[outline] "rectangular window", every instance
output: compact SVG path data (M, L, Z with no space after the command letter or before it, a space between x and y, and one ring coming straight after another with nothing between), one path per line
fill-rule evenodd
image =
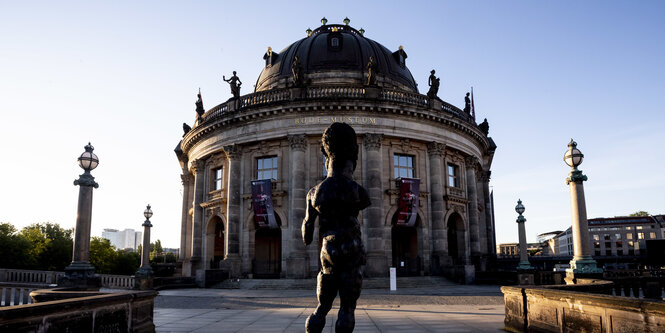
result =
M633 239L633 234L632 233L628 233L627 235L626 233L626 238L629 239Z
M642 230L643 228L643 226L636 226L636 230Z
M655 239L656 237L656 233L654 232L650 232L649 235L649 239Z
M610 235L608 234L604 234L604 240L610 240Z
M632 230L632 227L630 226L626 226L625 229L628 230Z
M594 236L593 234L593 239L596 241L600 240L599 239L599 235L595 234Z
M221 190L222 188L222 182L223 168L219 167L221 168L214 169L214 190Z
M257 179L261 180L262 179L277 179L278 164L278 160L277 156L273 156L269 157L262 157L257 159Z
M635 254L634 247L634 243L633 241L629 241L628 244L628 253L629 255L633 255Z
M327 164L327 159L325 155L323 157L323 178L327 177L328 172L327 169L326 162Z
M414 178L414 165L413 156L408 155L404 155L394 154L394 178Z
M460 185L458 180L459 176L458 166L452 164L448 164L447 166L448 180L448 185L451 187L455 187L459 188L461 186Z
M644 234L643 232L639 232L638 235L638 239L644 239Z
M622 239L621 238L621 234L617 233L615 235L615 239L618 240Z

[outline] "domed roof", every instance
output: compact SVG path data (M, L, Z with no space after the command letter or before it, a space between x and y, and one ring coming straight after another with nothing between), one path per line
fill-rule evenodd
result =
M265 66L258 79L255 88L255 92L279 88L284 88L293 86L291 67L296 55L301 63L302 72L307 85L363 85L367 80L367 65L371 56L376 64L376 84L382 87L413 92L418 92L416 83L405 63L407 56L401 46L397 51L392 52L382 45L364 36L364 30L359 31L347 25L323 25L310 33L307 37L297 41L279 52L274 52L269 48L264 56Z

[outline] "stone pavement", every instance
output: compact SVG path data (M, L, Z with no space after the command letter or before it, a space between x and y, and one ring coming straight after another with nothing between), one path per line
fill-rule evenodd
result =
M304 332L304 321L316 306L314 290L253 290L231 289L179 289L161 291L155 302L154 320L157 332ZM363 290L356 312L356 327L354 332L360 333L371 332L495 332L503 330L504 311L503 298L498 286L468 286L451 284L435 288L405 288L392 292L381 289ZM335 305L328 315L325 332L333 332L338 308L337 299Z

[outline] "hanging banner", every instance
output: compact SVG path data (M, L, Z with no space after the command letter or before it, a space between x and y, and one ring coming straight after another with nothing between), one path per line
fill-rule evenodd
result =
M252 202L254 214L254 218L257 228L279 228L274 213L271 191L272 191L270 179L265 179L263 180L257 180L251 181L252 187Z
M400 188L399 211L396 224L402 226L414 226L416 222L419 192L419 185L420 179L410 178L400 178L399 183Z

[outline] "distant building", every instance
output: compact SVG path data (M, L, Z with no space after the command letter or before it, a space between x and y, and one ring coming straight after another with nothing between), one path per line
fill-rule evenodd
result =
M138 247L142 242L142 232L137 232L133 229L127 229L120 231L116 229L105 229L102 233L102 238L108 239L111 243L114 246L118 249L122 249L136 251Z
M520 255L519 247L519 243L503 243L497 245L497 253L498 257L516 257ZM527 252L531 253L533 251L539 251L541 248L540 243L527 243Z
M629 256L645 255L646 251L646 241L665 239L665 215L657 215L653 216L625 217L600 218L588 219L591 246L594 257ZM555 250L554 256L573 256L573 242L571 228L568 229L548 241L551 248Z

